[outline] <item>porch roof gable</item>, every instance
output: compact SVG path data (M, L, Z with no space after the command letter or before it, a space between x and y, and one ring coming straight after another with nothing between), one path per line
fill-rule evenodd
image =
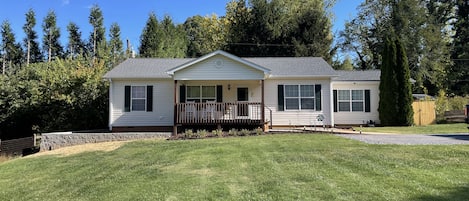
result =
M205 61L218 55L221 55L228 58L245 65L252 68L263 72L266 76L270 74L271 70L242 58L236 56L221 50L218 50L213 52L183 64L170 69L166 72L169 75L173 76L176 72L184 69L198 63Z

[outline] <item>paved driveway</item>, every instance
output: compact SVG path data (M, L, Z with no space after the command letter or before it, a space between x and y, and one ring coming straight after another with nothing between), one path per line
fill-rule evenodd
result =
M371 144L387 144L410 145L440 145L463 144L469 144L469 134L445 134L437 135L439 134L433 135L417 135L395 134L336 134L339 136L346 138L357 140Z

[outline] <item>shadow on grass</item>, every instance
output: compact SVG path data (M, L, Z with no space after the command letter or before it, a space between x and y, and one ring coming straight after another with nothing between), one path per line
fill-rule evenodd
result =
M451 191L445 194L439 195L424 195L416 198L415 201L430 201L428 200L435 201L467 201L469 198L469 186L461 186L463 187L458 187Z
M442 137L451 138L457 140L462 140L469 141L469 135L464 135L460 134L454 135L446 134L448 135L444 134L441 134L443 135L431 135L433 136Z

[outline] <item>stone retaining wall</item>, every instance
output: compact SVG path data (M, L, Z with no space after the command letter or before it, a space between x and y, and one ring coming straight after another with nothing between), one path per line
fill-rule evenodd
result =
M82 133L66 132L61 133L46 133L42 135L40 146L41 151L49 150L53 150L62 147L84 144L89 143L94 143L116 141L122 141L139 139L162 138L169 138L171 135L171 133L164 132L154 133Z

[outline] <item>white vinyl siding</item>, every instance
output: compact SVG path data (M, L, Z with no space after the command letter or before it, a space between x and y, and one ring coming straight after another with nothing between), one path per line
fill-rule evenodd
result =
M112 80L111 88L112 92L112 103L110 103L111 110L110 125L115 127L124 126L122 127L143 126L173 126L174 100L174 81L170 79L149 79L147 80ZM148 112L145 110L140 111L124 112L124 91L125 86L145 86L144 94L146 97L146 86L153 86L153 111ZM144 107L146 107L145 103Z
M331 120L332 116L330 111L332 100L331 102L330 83L330 78L304 79L297 78L299 79L269 79L265 80L265 106L269 109L265 109L266 119L272 122L273 126L301 126L327 125L331 125ZM309 109L303 110L292 110L278 111L278 85L284 85L284 89L285 91L285 86L292 85L300 86L298 85L321 85L321 97L322 109L321 111L317 111ZM318 115L324 115L324 121L318 121ZM270 119L270 109L272 112L272 119ZM304 93L303 96L308 96L308 93ZM284 94L285 99L286 94Z
M379 104L379 82L377 81L358 82L358 81L351 82L343 81L337 81L333 83L333 89L337 91L337 100L338 104L337 107L338 111L334 115L335 124L342 125L351 125L364 124L371 120L379 124L378 102ZM364 90L370 90L370 112L364 112ZM348 91L349 101L341 100L341 93L346 94ZM351 110L345 111L341 111L341 106L342 102L344 106L346 103Z
M241 63L221 55L217 55L201 62L175 72L174 77L175 80L259 80L264 79L264 72Z

